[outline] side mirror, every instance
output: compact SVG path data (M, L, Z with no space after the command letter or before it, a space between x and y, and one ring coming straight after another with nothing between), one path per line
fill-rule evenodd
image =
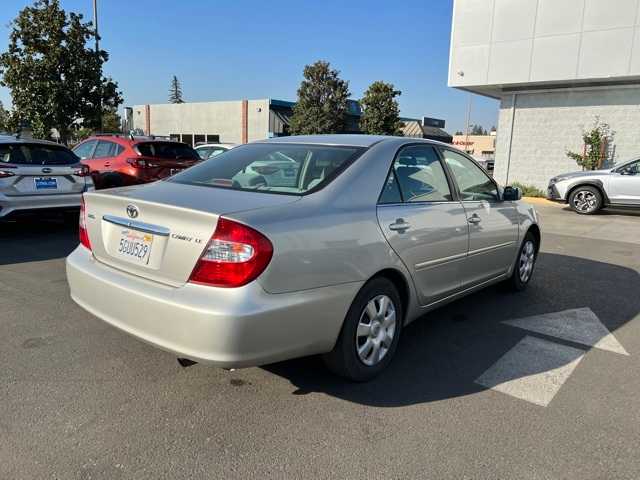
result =
M521 199L522 197L522 193L520 189L516 187L506 186L503 191L502 198L505 201L516 201Z

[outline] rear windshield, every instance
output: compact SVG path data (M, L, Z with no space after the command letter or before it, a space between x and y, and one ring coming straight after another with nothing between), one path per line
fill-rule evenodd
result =
M172 142L147 142L137 144L135 148L142 156L146 156L167 159L189 159L200 160L200 156L196 152L196 151L187 145L182 143Z
M79 163L79 158L66 148L53 145L35 144L0 144L0 164L4 163L34 165L67 165Z
M211 158L170 178L168 181L179 183L223 188L301 195L313 189L321 188L332 180L366 149L361 147L307 145L268 143L257 143L231 149L223 155Z

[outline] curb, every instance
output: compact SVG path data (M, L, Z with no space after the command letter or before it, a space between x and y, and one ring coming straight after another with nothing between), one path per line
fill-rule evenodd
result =
M541 205L554 206L559 206L563 204L556 202L545 199L547 198L537 197L522 197L522 200L528 203Z

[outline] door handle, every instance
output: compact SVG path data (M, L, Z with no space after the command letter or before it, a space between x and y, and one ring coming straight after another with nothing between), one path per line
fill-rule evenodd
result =
M389 229L393 231L398 231L402 233L403 232L410 228L410 224L403 219L399 218L394 221L396 222L389 225Z
M472 224L477 224L481 222L481 218L476 214L474 213L469 219L468 217L468 222Z

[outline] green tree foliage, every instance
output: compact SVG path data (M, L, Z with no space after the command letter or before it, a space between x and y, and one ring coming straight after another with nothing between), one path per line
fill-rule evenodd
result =
M594 170L602 167L607 158L608 150L608 145L612 140L615 132L612 131L607 123L600 122L599 116L596 116L592 129L583 132L582 136L584 144L584 148L582 153L567 151L566 156L576 161L577 164L586 170Z
M472 135L487 135L487 131L482 126L478 124L473 124L475 125L471 125L469 134Z
M111 133L122 133L122 123L121 118L116 109L110 109L103 112L102 122L103 124L102 128L104 132Z
M184 103L181 85L176 75L174 75L171 80L170 84L169 97L169 103L176 104L180 104Z
M11 133L12 127L10 118L10 113L5 108L1 101L0 104L0 132L4 132Z
M403 124L399 117L400 111L396 97L402 94L400 91L395 89L392 84L381 81L375 81L369 86L360 102L363 109L363 113L360 119L360 127L363 132L368 134L385 135L401 135Z
M115 110L122 101L117 85L113 80L102 75L102 66L108 59L108 54L103 49L98 52L86 46L95 37L91 23L85 23L81 14L67 13L59 6L59 0L36 0L33 6L25 7L12 22L8 50L0 55L0 74L2 78L0 84L10 89L13 103L13 115L21 121L28 121L36 137L49 138L52 128L57 129L63 142L67 143L73 124L81 124L84 128L99 129L102 110Z
M339 133L344 131L346 123L347 101L350 94L347 81L340 79L338 70L331 69L329 62L318 61L313 64L304 67L304 78L298 90L298 100L293 109L290 128L291 133L295 135L306 134L318 134Z
M464 135L464 132L463 132L459 130L458 130L453 134L456 135Z

